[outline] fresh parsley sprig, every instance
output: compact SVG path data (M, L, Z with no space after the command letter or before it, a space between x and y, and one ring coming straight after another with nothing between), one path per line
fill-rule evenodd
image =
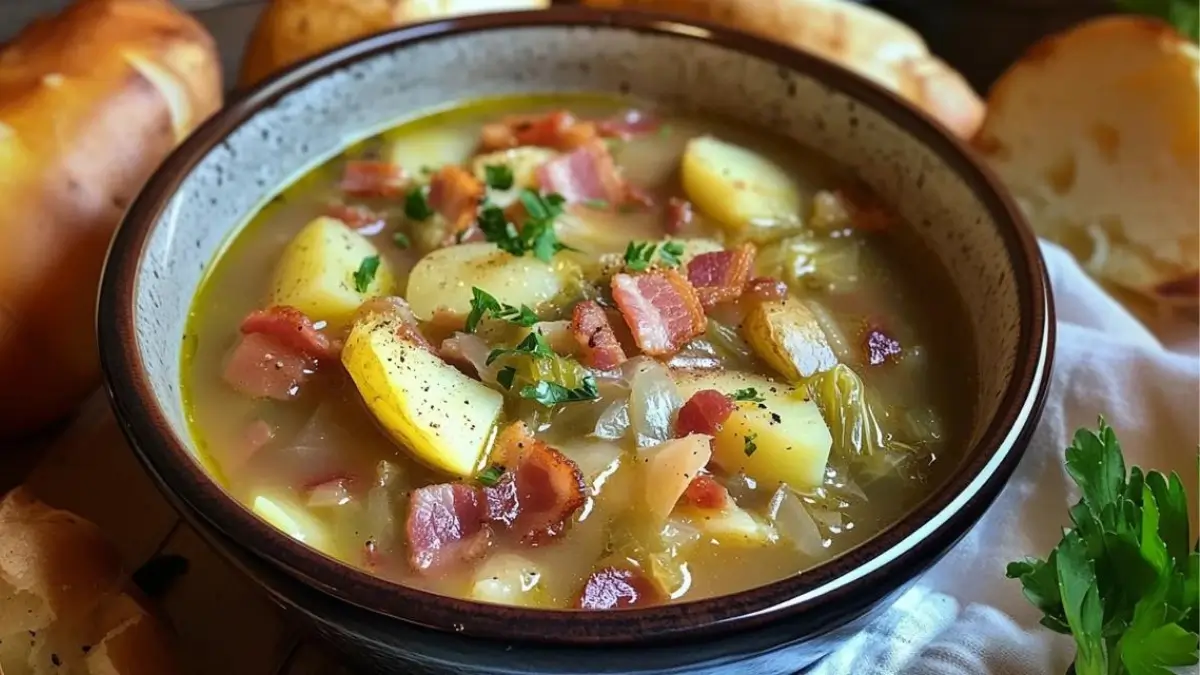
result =
M484 317L489 315L494 318L525 327L530 327L537 323L539 319L532 309L525 305L517 307L499 302L496 298L478 287L472 287L471 310L467 318L465 327L466 333L474 333L479 323Z
M1069 512L1073 527L1065 531L1061 541L1045 560L1029 559L1008 564L1006 575L1021 581L1026 598L1043 612L1042 624L1053 631L1073 636L1077 646L1075 669L1076 675L1169 675L1169 668L1197 664L1200 641L1200 545L1190 546L1187 499L1180 477L1132 467L1127 473L1121 447L1111 427L1101 417L1098 432L1080 428L1066 452L1066 469L1081 490L1082 498Z
M639 272L648 269L653 261L656 250L662 262L671 267L678 267L681 263L680 257L685 250L681 243L674 241L665 242L661 246L652 242L638 242L630 241L624 255L625 265L630 271Z
M739 389L733 392L732 397L733 400L739 402L748 402L761 403L765 401L764 397L760 394L756 388L749 388Z
M528 189L522 189L518 195L527 215L527 219L519 229L508 220L502 209L491 203L482 204L478 217L478 224L486 240L495 244L501 249L515 256L522 256L528 252L544 262L550 262L555 253L570 248L558 240L554 228L554 221L563 213L565 200L562 196L554 193L543 195Z
M517 392L520 397L533 400L547 407L552 407L558 404L593 400L599 397L598 385L594 377L589 373L585 373L579 380L579 387L569 388L559 383L546 380L541 380L522 386ZM487 357L486 364L490 365L500 358L511 355L526 355L535 359L565 359L554 352L544 336L539 332L534 330L512 349L493 349ZM497 374L497 382L506 390L511 390L515 383L517 372L515 366L509 365L500 369ZM578 367L576 363L570 362L571 366Z
M485 181L488 187L497 190L505 191L511 189L514 184L514 175L512 169L508 166L504 164L484 166L485 177Z
M486 365L490 365L503 356L513 354L526 354L536 358L550 358L556 355L551 348L545 338L540 332L535 330L530 332L515 348L510 349L498 348L491 351L486 360Z
M522 388L519 393L522 398L531 399L547 407L552 407L557 404L594 400L599 397L598 386L593 376L589 374L583 378L580 386L574 389L569 389L559 384L548 381L540 381L533 385L527 385Z
M359 267L353 275L354 286L357 293L366 293L376 276L380 263L380 256L375 255L363 258L360 263Z

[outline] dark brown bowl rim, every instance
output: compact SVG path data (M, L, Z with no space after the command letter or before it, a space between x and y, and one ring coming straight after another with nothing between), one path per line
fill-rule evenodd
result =
M813 612L839 614L836 604L864 594L881 597L930 565L974 524L994 499L1019 460L1048 388L1054 333L1051 304L1038 247L1014 203L964 144L933 120L887 90L824 59L719 26L643 13L559 7L548 10L475 15L414 25L375 35L311 58L236 98L189 137L163 164L131 206L110 247L99 296L97 327L104 375L115 414L135 453L171 501L242 544L256 542L252 550L304 583L352 605L422 626L470 636L560 644L613 644L709 635ZM197 163L244 121L303 84L365 58L427 40L483 31L535 27L607 28L709 42L811 76L887 116L933 150L970 185L996 221L1014 266L1021 303L1017 364L995 418L980 438L974 458L960 466L941 488L900 521L850 552L801 574L732 595L677 604L603 612L533 610L477 603L401 586L350 567L301 544L259 520L208 477L174 433L154 395L137 348L135 317L136 278L148 237L180 185ZM808 598L800 597L853 571L860 563L886 555L891 557L867 574ZM943 521L919 540L897 548L939 514ZM949 510L969 487L972 495Z

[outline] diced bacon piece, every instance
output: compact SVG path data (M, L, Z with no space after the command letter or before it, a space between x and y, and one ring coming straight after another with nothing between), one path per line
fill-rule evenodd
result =
M309 317L299 310L288 306L274 306L264 310L254 310L242 322L240 329L243 334L263 334L271 336L280 344L295 352L303 354L315 359L337 359L340 351L331 340L317 329Z
M381 232L387 223L385 216L361 205L331 204L326 207L326 214L341 221L360 234L367 236L372 236Z
M881 365L887 362L898 360L902 353L902 349L899 341L893 338L879 328L869 328L863 336L863 351L866 360L871 366Z
M460 234L465 235L475 223L478 207L485 194L485 185L468 171L456 165L447 164L440 168L431 178L428 200L430 206L444 218L449 228L448 235L456 242Z
M494 485L484 487L482 491L485 503L486 516L489 521L501 524L507 528L511 528L518 519L520 503L514 472L506 471Z
M581 121L565 110L558 110L540 115L528 115L508 117L500 122L485 125L481 133L481 145L484 152L524 146L538 146L568 151L581 146L597 138L597 127L594 123Z
M679 410L676 422L676 436L682 438L694 433L715 436L736 408L730 397L716 390L709 389L699 391L692 395Z
M596 122L596 128L600 136L608 138L616 138L627 140L639 135L657 132L661 127L661 120L654 115L645 111L634 109L630 109L606 119Z
M616 337L605 310L595 301L588 300L578 303L574 308L570 328L580 348L582 361L590 367L602 370L607 370L617 367L627 359L625 353Z
M559 193L569 204L595 200L614 204L623 202L626 194L626 187L606 146L601 141L595 141L545 163L537 169L538 182L545 192Z
M489 495L499 506L489 504L488 512L506 514L496 519L511 528L525 544L538 545L563 533L570 518L583 505L585 484L581 472L576 464L546 443L533 437L524 423L518 422L506 428L497 439L493 459L508 471L497 486L510 479L513 489L493 490Z
M789 293L789 289L783 281L769 277L758 277L748 280L744 293L751 296L756 299L766 301L781 300L787 297Z
M705 331L707 322L700 299L686 278L672 268L633 275L623 273L614 275L611 285L613 297L640 350L648 355L665 356L675 353L685 344Z
M407 183L407 178L401 166L390 162L369 160L351 160L346 162L340 185L341 191L348 195L359 197L393 197L402 193Z
M618 567L606 567L594 571L585 583L573 606L578 609L597 610L617 609L657 603L662 599L660 591L654 582L638 570Z
M465 484L450 483L429 486L417 489L411 495L406 527L410 563L414 570L423 572L477 557L486 550L491 534L485 526L485 512L479 491Z
M716 481L710 474L700 474L692 479L684 493L683 500L687 503L701 509L718 510L723 509L733 502L726 488Z
M719 303L734 300L741 296L744 290L754 263L756 250L753 244L747 243L735 250L727 250L696 255L688 264L688 280L696 290L703 306L707 309Z
M239 393L254 398L268 398L283 401L293 400L299 393L300 385L314 372L315 362L311 357L282 343L279 337L259 332L252 332L242 336L228 358L223 375L225 381Z
M397 296L376 297L366 301L356 310L355 321L363 319L373 314L384 315L395 322L395 334L403 339L426 349L432 353L438 353L425 336L421 333L417 319L404 299Z
M652 208L657 202L656 197L647 189L630 182L624 180L624 197L618 204L625 207L633 207Z
M870 232L876 232L888 230L895 226L897 219L895 215L879 201L878 197L865 186L856 184L832 191L834 195L846 212L854 229Z
M675 197L671 197L668 202L666 211L665 230L668 234L677 235L688 225L692 222L694 215L692 204L686 200Z

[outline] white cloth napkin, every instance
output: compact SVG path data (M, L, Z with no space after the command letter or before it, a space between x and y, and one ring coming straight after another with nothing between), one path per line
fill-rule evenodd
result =
M1061 247L1042 242L1056 303L1058 330L1053 379L1044 415L1028 450L1011 481L978 525L881 618L814 668L811 675L1062 675L1074 657L1072 640L1039 627L1040 614L1023 599L1019 582L1004 578L1006 563L1027 556L1044 557L1060 539L1062 527L1068 524L1068 508L1080 498L1063 465L1063 452L1078 426L1094 426L1102 413L1121 440L1127 464L1179 473L1187 489L1193 515L1197 504L1197 447L1200 440L1200 368L1195 331L1181 344L1164 345L1094 282Z

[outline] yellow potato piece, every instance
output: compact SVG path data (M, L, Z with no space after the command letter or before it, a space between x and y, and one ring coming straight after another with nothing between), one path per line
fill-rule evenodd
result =
M371 242L335 218L321 217L314 220L304 227L284 249L274 272L269 304L292 306L302 311L315 321L325 321L334 326L345 325L366 299L396 293L396 280L386 260L380 258L374 276L362 291L357 290L355 276L366 259L380 254Z
M429 320L438 309L463 317L469 313L473 287L478 287L492 295L501 303L517 306L524 304L534 309L558 295L564 288L564 279L558 265L546 263L529 254L519 257L501 251L491 243L470 243L435 250L420 260L410 274L407 291L408 300L412 310L419 318Z
M783 169L765 158L745 148L724 142L710 136L700 136L689 141L682 159L682 182L687 197L705 214L715 220L732 233L742 233L751 228L793 227L800 223L801 199L798 185Z
M832 437L818 407L803 392L756 375L732 371L681 377L677 383L682 396L686 399L699 390L712 389L728 394L753 387L764 402L737 402L735 410L715 437L713 459L724 470L731 473L741 472L768 488L783 482L801 490L822 485L832 442ZM754 446L750 455L746 452L750 443Z
M369 409L387 433L410 452L414 458L432 467L464 478L474 475L489 444L503 405L502 395L462 373L422 347L396 336L396 318L375 315L354 325L342 350L342 361Z
M688 505L677 508L673 517L679 517L690 523L700 531L704 537L712 539L725 546L760 546L772 544L779 539L776 530L768 523L736 505L731 505L723 509L701 509Z
M838 362L818 319L806 305L794 299L758 303L747 313L742 326L742 334L754 351L770 366L790 381L795 382L835 367Z

